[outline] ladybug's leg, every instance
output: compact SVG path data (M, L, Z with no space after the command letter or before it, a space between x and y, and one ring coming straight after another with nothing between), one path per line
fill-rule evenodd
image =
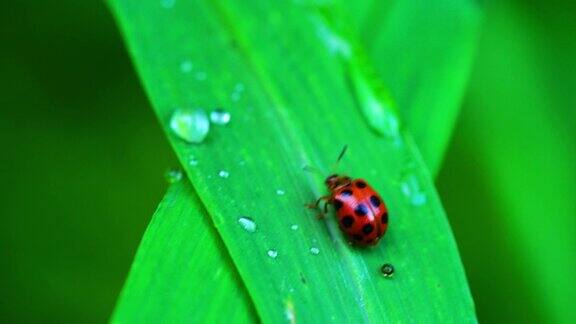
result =
M308 204L306 206L311 209L316 209L318 208L321 201L324 201L325 203L323 209L323 213L321 210L318 216L318 218L323 218L327 212L328 210L328 205L330 202L331 197L328 195L329 196L324 196L317 199L314 203Z
M322 200L327 200L327 196L323 196L323 197L318 198L315 202L307 204L305 206L310 209L314 209L318 208L319 205Z

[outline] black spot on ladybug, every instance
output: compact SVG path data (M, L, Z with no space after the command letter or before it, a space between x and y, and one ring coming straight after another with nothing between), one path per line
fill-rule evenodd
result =
M362 241L363 237L363 236L358 234L354 234L353 236L352 234L352 238L356 241Z
M381 222L384 224L387 224L388 222L388 212L384 212L384 213L381 218Z
M341 195L344 196L352 196L352 190L346 189L344 190L342 190Z
M355 183L356 187L360 188L361 189L366 188L367 185L366 182L362 181L358 180L360 181L356 181Z
M379 198L377 196L373 195L370 198L370 200L371 204L375 207L379 207L381 203Z
M364 204L360 204L356 206L355 210L355 214L359 216L366 216L368 212L368 208Z
M365 234L369 234L373 232L374 228L371 224L365 224L362 229L363 233Z
M346 228L350 228L353 224L354 222L354 218L350 215L346 215L348 216L344 216L341 221L342 225Z
M340 210L338 209L342 208L343 204L343 202L337 199L335 200L334 201L334 206L336 210Z

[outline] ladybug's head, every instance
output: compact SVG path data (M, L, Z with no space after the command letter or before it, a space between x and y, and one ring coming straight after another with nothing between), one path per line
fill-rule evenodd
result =
M325 183L329 190L333 190L339 187L347 185L351 182L350 178L346 176L340 176L336 174L333 174L326 178Z

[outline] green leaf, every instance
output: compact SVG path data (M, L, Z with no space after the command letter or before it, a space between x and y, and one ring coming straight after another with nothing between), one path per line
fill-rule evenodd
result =
M469 0L440 0L418 1L409 0L377 1L361 0L359 1L342 1L336 21L348 25L352 35L356 37L374 67L376 74L388 87L398 106L402 121L413 136L432 174L436 175L440 167L454 127L472 64L480 28L481 12L477 1Z
M471 87L453 152L463 160L475 163L455 163L453 157L443 177L447 203L462 236L481 232L482 242L472 239L462 246L469 256L471 284L478 297L478 309L485 316L479 319L486 322L519 322L576 323L576 311L572 302L576 299L576 277L573 273L576 266L576 203L576 135L574 113L575 91L567 91L569 79L560 77L561 73L573 74L572 62L576 48L575 42L564 43L564 39L573 38L574 33L563 24L575 25L573 20L561 22L562 12L554 10L544 13L540 9L549 8L547 3L529 13L518 3L494 2L491 6L479 53L479 59L472 75ZM483 202L481 208L470 210L470 200ZM550 30L551 22L559 23L562 28ZM480 219L486 224L481 226L469 219ZM465 185L467 190L452 190ZM493 282L499 283L495 292Z
M179 2L169 9L163 9L160 1L112 1L140 74L157 113L200 198L210 214L250 294L262 321L294 319L302 322L326 319L357 321L397 321L409 318L419 321L475 321L473 306L453 238L429 175L410 136L402 131L383 136L368 126L366 110L359 106L368 96L384 101L376 89L363 94L350 82L370 84L362 74L350 77L351 66L331 47L337 35L305 8L283 3ZM302 171L303 164L316 166L325 174L340 149L346 142L351 150L339 167L342 172L366 178L386 199L391 211L391 229L379 246L373 249L360 249L349 245L332 218L319 221L302 206L325 192L321 176ZM213 125L207 139L200 145L187 144L168 129L171 116L177 107L200 107L209 110L221 106L232 113L232 122L226 126ZM388 281L379 274L380 266L388 261L395 265L398 274ZM257 223L257 232L247 232L237 221L246 215ZM382 103L385 115L394 120L394 112ZM319 254L310 253L311 248L319 249Z
M229 321L235 323L256 322L255 311L227 252L205 210L198 208L202 205L187 181L179 181L171 186L148 227L141 243L112 319L113 323L156 323L160 322L173 323L207 323ZM234 307L223 307L228 304Z

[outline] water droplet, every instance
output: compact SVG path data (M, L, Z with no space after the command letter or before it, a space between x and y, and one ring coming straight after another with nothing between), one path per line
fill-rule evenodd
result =
M229 123L231 118L231 114L228 112L220 108L213 110L210 114L210 119L212 123L219 125L225 125Z
M175 183L179 181L183 178L183 172L179 169L173 168L175 169L171 169L165 172L165 178L168 183Z
M285 195L285 191L280 189L278 189L277 191L276 189L276 194L281 196L284 195Z
M196 158L192 157L190 157L188 163L191 166L197 166L199 162Z
M351 54L352 49L349 43L343 38L331 29L325 22L321 20L315 21L317 26L316 31L318 36L328 49L332 55L339 55L345 58L349 58Z
M402 193L407 197L412 204L418 206L422 205L426 202L427 198L426 194L421 187L417 177L413 174L404 177L400 184Z
M255 232L257 227L256 224L251 218L245 216L238 219L238 223L242 226L243 229L249 232Z
M355 94L358 100L360 109L366 122L371 129L377 133L385 136L396 141L399 141L400 128L394 103L386 88L381 84L377 78L371 76L366 67L357 62L350 62L349 67L350 77L354 86Z
M222 170L217 174L221 177L224 178L228 178L229 176L229 172L225 171L226 170Z
M166 9L170 9L174 7L175 3L175 0L160 0L160 3L162 7Z
M320 249L316 247L312 247L311 246L310 251L313 255L318 255L320 253Z
M173 114L170 121L170 128L178 137L190 143L201 143L208 134L210 125L207 115L201 109L177 109Z
M275 259L277 257L278 253L276 250L271 249L267 251L267 255L271 258Z
M290 228L295 231L298 230L299 226L295 224L292 224Z
M237 92L233 92L231 96L232 101L236 102L240 100L241 96L241 94Z
M287 319L290 324L296 323L296 319L294 307L293 303L289 300L286 302L285 313L286 319ZM290 292L293 292L293 288L292 289L291 287Z
M195 78L199 81L203 81L207 79L207 73L205 72L200 71L195 74Z
M188 60L184 60L180 65L180 69L182 73L190 73L192 70L193 66L192 62Z
M239 92L240 92L244 91L245 87L243 83L237 83L234 88L234 91Z
M231 97L232 101L236 101L235 102L240 100L243 92L244 90L244 84L240 83L237 83L234 87Z
M381 270L382 275L386 278L391 278L394 274L394 270L395 272L394 266L391 264L387 263L382 266L380 270Z

